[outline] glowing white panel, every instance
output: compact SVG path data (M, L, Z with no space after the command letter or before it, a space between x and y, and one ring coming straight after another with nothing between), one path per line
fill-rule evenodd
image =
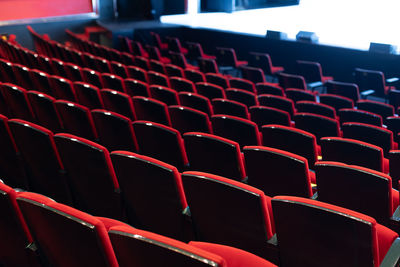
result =
M286 32L290 39L295 39L296 34L300 31L311 31L316 33L321 44L325 44L359 49L368 50L370 42L393 44L400 48L399 19L400 1L395 0L301 0L300 5L283 7L246 10L229 13L194 13L182 15L162 16L161 21L165 23L171 23L183 25L195 28L202 28L215 29L264 36L267 30Z

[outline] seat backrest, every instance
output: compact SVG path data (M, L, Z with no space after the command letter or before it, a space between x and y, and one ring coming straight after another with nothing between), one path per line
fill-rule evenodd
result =
M127 212L129 223L139 228L181 240L184 240L184 217L183 212L187 205L185 196L183 190L181 178L177 168L156 159L141 155L125 151L115 151L111 153L111 157L124 200Z
M168 48L169 50L177 53L181 53L183 52L181 44L179 39L175 37L167 37Z
M227 266L223 258L217 255L170 238L153 233L129 227L116 226L111 228L109 232L109 236L111 241L120 266L154 267L163 265L167 262L170 266L192 266L196 267L217 266L223 267Z
M267 245L267 241L271 238L274 231L270 220L272 217L269 205L270 198L266 196L261 190L255 188L233 180L211 174L198 172L184 172L182 175L182 180L187 200L190 207L191 213L197 236L199 240L227 245L242 249L262 257L266 257L270 252ZM203 194L207 191L207 195Z
M307 131L315 135L318 143L320 138L324 137L341 136L341 133L339 128L339 124L338 120L319 115L315 114L307 113L297 113L294 115L295 127Z
M169 113L171 117L171 126L176 129L182 134L189 132L197 132L212 133L211 123L207 114L198 110L183 106L173 105L168 107Z
M32 193L21 193L17 198L18 204L35 239L35 243L39 250L44 256L45 264L53 266L89 266L94 264L96 266L118 266L107 232L106 227L100 219L65 205L50 200L43 196L37 197L32 196ZM111 221L116 225L124 223L107 220L112 227Z
M132 126L132 121L127 117L121 115L117 113L105 110L97 109L91 111L95 127L98 133L99 143L106 147L109 151L120 150L125 150L134 152L138 150L137 145L136 138Z
M102 88L103 84L102 85L101 75L98 71L91 69L87 68L83 68L82 70L82 74L84 82L95 86L99 88Z
M6 64L5 64L1 67L4 67L4 71L7 75L10 70L13 74L9 77L13 77L13 79L9 78L10 82L20 86L27 90L34 89L31 82L30 72L29 74L30 69L28 67L18 64L14 63L16 64L12 64L10 69L10 65ZM9 79L7 79L3 81L7 81Z
M324 161L334 161L346 163L346 164L362 166L368 168L382 172L384 169L384 161L383 152L382 148L367 143L352 139L344 138L331 137L321 138L321 151L322 157Z
M135 66L129 66L127 67L128 77L131 78L142 81L143 82L148 83L149 81L147 73L145 69Z
M163 124L169 126L171 125L170 117L168 111L167 105L164 103L155 99L137 96L132 98L133 105L135 112L137 120L146 120L154 122Z
M370 90L374 90L376 95L379 96L385 96L386 92L385 91L385 80L383 72L374 70L370 70L358 68L356 68L354 73L355 75L355 79L356 83L361 91Z
M289 88L285 90L285 93L288 98L291 99L296 103L299 101L309 101L316 102L316 96L312 93L311 92L300 89L297 89Z
M358 84L351 83L347 83L335 81L329 81L325 82L326 89L328 94L340 95L341 96L346 97L350 99L355 103L356 102L360 99L359 89L357 85Z
M251 120L257 124L260 130L263 125L272 124L282 125L287 126L291 126L291 119L289 113L285 111L278 109L270 107L260 106L253 106L249 108L249 109L251 117Z
M291 117L293 116L295 112L295 108L293 100L289 99L285 97L281 96L267 94L263 94L258 96L258 99L259 105L264 106L276 108L282 110L283 110L289 113Z
M0 207L3 215L0 218L0 234L6 241L0 243L0 262L6 266L35 266L34 264L30 265L30 261L35 259L34 257L28 257L34 253L28 249L28 246L33 240L28 228L16 201L16 198L18 194L14 189L0 182ZM38 258L35 263L38 264Z
M147 74L149 82L149 84L153 85L159 85L167 87L170 87L169 80L168 76L164 75L164 74L152 71L148 71Z
M336 112L334 108L330 106L323 104L315 102L309 101L298 101L296 104L296 108L298 112L303 113L311 113L320 115L335 119L336 117Z
M240 117L246 119L250 119L250 117L247 106L244 104L233 100L218 98L212 99L212 103L214 114L222 114Z
M309 82L315 82L322 81L322 69L320 63L316 62L298 60L296 61L297 65L297 73L301 76L303 76L306 81Z
M386 118L392 116L394 116L394 107L391 105L384 103L376 101L368 100L361 100L356 103L358 109L368 111L377 114L381 116L384 122L386 122Z
M178 96L176 91L167 87L162 86L158 85L151 85L149 89L151 97L160 101L164 103L168 106L173 105L178 105L179 101Z
M179 77L171 77L170 80L171 88L178 92L196 92L196 90L195 86L193 82L187 79Z
M114 90L125 93L126 91L124 87L123 79L119 76L113 74L107 73L103 73L102 72L101 77L103 84L103 88L111 89Z
M126 78L128 79L124 79L124 81L126 92L129 96L133 97L134 96L139 96L148 97L150 96L149 87L147 83L137 80L130 78Z
M252 81L240 78L234 77L233 77L229 79L229 87L234 88L236 88L248 91L253 93L257 93L255 88L255 84Z
M213 115L211 118L213 133L222 137L238 142L241 147L248 145L261 145L260 135L258 131L258 127L256 123L252 122L252 121L237 117L226 115Z
M254 83L265 83L266 81L264 73L262 69L260 68L251 67L247 66L241 66L242 76L243 78L251 81Z
M77 102L77 100L74 88L72 82L65 78L58 76L54 75L50 75L49 78L50 83L54 92L54 97L58 99L61 99L70 101Z
M388 93L389 104L393 106L394 106L395 110L396 108L397 110L400 105L400 90L391 89Z
M213 73L206 73L205 76L208 83L216 84L216 85L220 86L225 89L229 87L229 82L228 78L221 74Z
M81 82L74 82L73 84L75 92L77 97L78 103L90 109L103 108L104 108L104 106L103 101L101 97L99 88L90 84Z
M337 162L329 162L321 161L315 164L315 169L318 186L318 200L324 202L350 209L375 218L380 223L386 225L390 224L389 219L392 215L395 208L393 210L392 181L389 175L363 167L352 165L348 165Z
M381 127L382 125L382 118L380 115L366 111L362 110L355 109L351 109L343 108L345 109L340 109L338 112L339 118L340 116L340 121L342 124L348 122L354 122L363 123L367 124Z
M15 188L28 189L28 179L18 152L18 149L9 127L8 122L8 118L0 114L0 145L2 153L0 153L0 170L1 180L9 186Z
M169 76L170 78L175 77L185 77L183 68L173 64L165 64L165 71L168 77Z
M126 78L127 76L126 66L123 64L119 62L115 61L111 61L110 64L111 69L114 74L122 78Z
M136 135L139 149L139 152L144 155L152 157L170 164L181 170L186 166L188 162L182 137L179 132L175 129L161 124L148 121L135 121L133 124L134 131Z
M1 93L4 97L6 103L13 118L17 118L26 120L30 121L34 121L34 115L27 96L27 90L15 85L7 83L0 84Z
M54 92L52 88L48 79L48 74L39 70L35 69L32 69L29 71L30 75L31 81L33 84L33 88L36 88L37 91L41 91L43 93L51 95L54 95Z
M272 63L269 54L265 53L250 52L249 55L250 55L249 60L249 65L253 67L260 68L268 75L272 75Z
M200 82L195 84L197 93L206 97L211 100L215 98L226 98L224 89L221 87L220 86L205 82Z
M193 82L194 83L201 82L205 82L205 75L201 71L190 68L191 69L186 69L184 70L185 78Z
M377 146L382 148L386 156L390 150L394 148L393 138L393 134L391 131L381 127L374 126L362 123L353 123L349 122L342 125L343 137L348 138L354 139L369 143Z
M244 166L244 164L238 143L215 135L197 132L190 132L183 135L186 150L189 162L189 169L195 171L201 171L211 173L240 181L246 177Z
M206 97L198 94L196 93L182 92L178 94L179 99L182 106L186 106L203 112L209 115L209 116L213 115L213 108L212 108L210 100Z
M63 124L64 131L87 139L94 140L97 138L97 134L90 111L87 107L71 102L62 100L58 100L54 102L59 115Z
M313 193L312 192L307 159L292 153L277 149L260 146L246 146L243 150L245 161L245 166L248 179L247 183L252 186L261 190L267 195L272 197L278 195L285 195L307 197L311 197Z
M284 73L279 73L278 76L279 84L282 88L286 89L287 88L294 88L306 90L307 88L307 86L305 80L303 76L290 74Z
M204 73L219 73L218 66L215 60L216 59L204 58L197 58L200 71Z
M286 151L299 155L307 159L309 164L310 168L313 168L314 164L317 160L318 152L316 138L313 134L296 128L279 125L264 125L261 129L263 140L263 145L266 146Z
M121 219L122 210L119 195L116 193L119 187L111 162L108 150L104 147L91 141L69 134L55 134L54 139L66 172L67 172L69 182L76 206L80 209L94 215L117 219Z
M248 107L254 106L258 104L257 98L256 94L249 92L245 90L234 88L228 88L226 91L226 97L231 100L237 101L244 104Z
M279 85L271 83L263 82L259 82L261 83L257 83L256 86L257 95L266 94L281 96L285 96L284 90Z
M141 56L135 56L134 61L135 64L134 65L143 70L149 70L149 59L147 57ZM129 73L128 74L129 76Z
M188 52L187 57L192 60L194 60L198 59L198 58L203 56L204 54L201 44L196 42L186 42L187 48L188 48Z
M174 52L170 51L169 54L171 61L171 63L180 67L184 69L188 67L188 65L185 56L182 52Z
M280 263L285 266L353 266L355 265L375 267L379 265L391 244L396 239L398 235L384 226L378 225L373 218L354 211L318 201L304 198L284 196L279 196L272 199L272 204L276 229L280 251ZM388 238L384 241L378 239L384 236ZM288 215L296 220L288 220ZM300 242L292 242L297 239Z
M62 124L59 116L55 108L54 101L56 100L52 97L44 94L40 92L34 91L28 91L27 95L38 124L54 132L59 132L62 128Z
M58 201L68 204L72 203L71 197L65 176L62 172L64 168L57 149L54 142L53 133L49 130L38 125L25 121L17 119L11 119L9 122L9 126L19 151L29 172L29 186L30 190L43 194L53 198Z
M392 187L397 189L399 184L400 176L400 150L391 150L389 153L389 173L392 179Z
M152 59L150 59L149 62L149 70L151 70L159 73L166 74L166 71L164 63L158 60Z
M232 48L221 47L217 47L216 50L217 61L219 66L227 66L236 67L236 64L237 60L235 50Z
M327 94L320 94L319 99L320 97L320 103L325 104L334 108L335 108L336 112L343 108L354 108L354 104L352 100L352 99L345 97L337 95Z

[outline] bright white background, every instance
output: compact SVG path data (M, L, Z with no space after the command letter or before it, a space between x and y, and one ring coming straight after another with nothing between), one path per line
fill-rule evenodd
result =
M189 0L189 13L182 15L161 16L161 22L178 24L198 28L209 28L264 36L267 30L286 32L290 39L294 39L299 30L315 32L319 38L319 42L324 44L368 50L370 42L393 44L400 48L400 0L300 0L300 5L283 7L238 11L231 13L197 13L198 0Z

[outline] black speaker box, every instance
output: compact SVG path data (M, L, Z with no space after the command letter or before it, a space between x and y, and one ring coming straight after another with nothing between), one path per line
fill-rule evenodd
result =
M271 39L276 39L280 40L287 39L287 34L282 32L276 31L267 30L266 37L266 38Z
M310 43L318 43L318 36L313 32L303 31L299 31L297 35L296 36L296 40L298 41Z
M395 54L397 49L397 47L393 45L388 44L376 43L372 42L370 43L369 52L375 53L390 54Z

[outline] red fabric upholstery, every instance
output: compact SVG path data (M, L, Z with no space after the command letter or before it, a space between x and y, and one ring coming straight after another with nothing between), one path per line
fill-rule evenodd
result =
M111 231L116 231L128 233L134 235L139 235L144 237L176 248L180 250L184 250L215 262L218 263L218 266L227 266L223 258L217 255L202 249L195 246L191 246L180 241L163 236L150 232L141 230L128 226L116 226L109 229Z
M107 231L112 227L117 226L121 226L130 227L129 225L120 221L113 219L102 217L100 217L96 216L96 218L102 222L105 227Z
M376 224L377 239L378 243L379 260L379 264L381 263L389 249L391 245L398 236L398 234L386 227L382 225L378 224Z
M247 267L251 266L264 267L272 267L277 266L260 257L243 250L228 246L210 243L192 241L188 244L190 245L220 256L224 259L229 267Z

